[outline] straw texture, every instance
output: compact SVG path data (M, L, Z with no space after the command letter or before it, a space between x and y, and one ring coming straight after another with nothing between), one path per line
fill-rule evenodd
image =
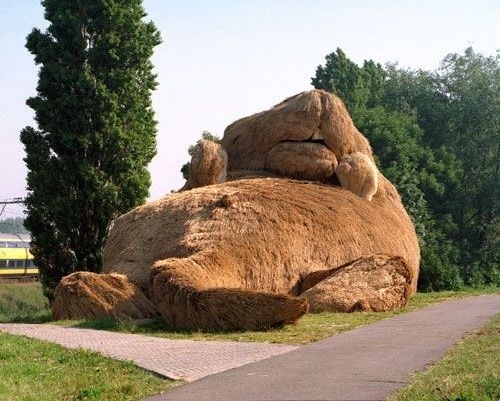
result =
M323 91L315 90L293 96L269 110L234 122L226 130L221 145L202 140L196 147L190 169L190 177L182 191L139 207L115 219L103 252L105 281L119 273L144 293L168 324L177 328L209 330L246 329L265 329L294 322L308 311L387 310L403 306L416 288L420 258L419 246L413 225L394 186L377 170L369 143L354 126L341 100ZM72 302L87 304L93 300L92 288L75 292L75 279L62 281L55 300L63 311L54 315L69 317L85 307L71 307ZM104 284L96 281L96 288L104 288ZM227 182L220 182L226 173Z
M224 182L226 179L227 159L227 155L224 149L218 143L207 140L201 140L194 146L192 158L189 164L189 176L182 190L188 190L197 187L215 184L216 183Z
M289 98L269 110L238 120L226 128L221 144L228 154L228 170L265 170L269 154L274 147L286 142L290 147L294 145L300 148L305 143L314 143L321 144L339 160L345 155L356 152L360 152L371 156L372 151L367 139L356 129L343 103L338 97L321 90L307 91ZM307 167L308 161L304 157L304 162ZM299 149L296 153L300 155L302 153ZM314 163L314 159L310 159L309 163Z
M311 273L336 270L341 267L346 271L340 276L356 282L363 274L363 268L346 270L345 264L361 259L373 260L373 255L379 254L390 260L395 255L403 271L393 283L386 283L386 288L395 287L400 299L398 304L389 292L380 290L379 278L372 271L353 294L347 286L344 292L333 291L321 301L319 309L342 310L351 310L353 301L368 310L383 310L403 305L411 293L418 275L419 253L418 243L410 220L402 208L394 207L393 200L376 196L369 202L342 188L302 181L271 178L259 178L229 182L178 193L143 206L117 219L108 239L104 254L105 271L124 274L151 294L151 298L166 321L176 327L210 329L236 328L243 329L268 328L277 324L295 321L307 310L307 303L315 311L318 295L312 291L304 295L308 302L294 298L303 294L298 288ZM392 275L393 263L366 262L370 272L376 267ZM361 290L370 286L380 297Z
M159 315L152 303L136 285L129 281L127 277L119 274L98 274L90 272L77 272L63 278L55 290L55 299L52 305L52 314L55 319L112 318L125 320L151 318Z
M356 152L351 154L346 155L342 158L335 171L336 174L341 186L349 190L359 196L369 201L371 201L378 188L378 170L371 158L360 152Z

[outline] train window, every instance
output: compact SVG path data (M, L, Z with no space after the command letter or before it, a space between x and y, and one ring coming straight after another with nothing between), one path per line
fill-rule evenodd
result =
M24 259L9 259L11 260L6 260L6 267L13 268L25 268L26 262L26 260Z
M8 260L0 260L0 268L7 268L8 266Z

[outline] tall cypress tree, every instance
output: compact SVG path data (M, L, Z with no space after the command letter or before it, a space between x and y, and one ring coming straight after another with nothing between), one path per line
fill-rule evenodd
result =
M151 61L154 47L161 42L160 35L153 23L144 21L145 13L140 0L44 0L45 18L51 23L45 33L35 28L28 36L26 48L35 56L35 63L41 65L36 96L27 100L27 105L34 110L38 129L27 127L22 130L21 139L26 151L25 161L28 168L27 186L28 192L26 226L31 233L33 254L40 273L45 295L51 300L54 289L61 277L74 271L85 270L99 273L101 269L101 252L108 226L114 217L145 201L150 185L150 177L147 166L156 152L156 124L150 95L157 85Z

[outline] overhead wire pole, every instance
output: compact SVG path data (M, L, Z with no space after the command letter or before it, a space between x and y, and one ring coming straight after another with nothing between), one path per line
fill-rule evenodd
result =
M7 204L23 204L25 203L25 199L21 197L17 197L17 198L8 199L1 201L0 200L0 205L2 205L2 207L0 211L0 217L1 217L5 209Z

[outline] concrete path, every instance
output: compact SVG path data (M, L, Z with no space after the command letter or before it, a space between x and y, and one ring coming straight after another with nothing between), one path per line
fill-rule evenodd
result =
M418 311L402 315L337 335L315 343L301 347L288 353L205 378L175 389L165 394L149 397L143 401L195 401L302 400L382 400L407 383L413 373L423 369L429 364L441 358L449 348L470 332L488 322L495 314L500 312L500 295L488 295L441 303Z
M92 350L113 358L132 361L138 366L168 378L191 381L266 358L288 352L298 347L257 343L173 340L149 336L110 332L98 330L62 327L48 324L0 324L0 332L24 335L29 337L57 343L67 348L83 348Z

